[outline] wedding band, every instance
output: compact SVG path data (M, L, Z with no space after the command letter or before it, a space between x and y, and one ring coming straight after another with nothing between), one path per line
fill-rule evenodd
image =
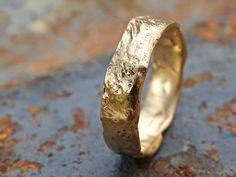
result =
M109 148L115 152L120 154L124 154L135 157L143 157L152 156L158 149L162 140L162 135L173 119L180 94L182 77L184 65L186 58L186 50L185 43L178 24L174 22L150 16L142 16L131 19L113 56L107 69L104 82L104 86L101 105L101 119L104 131L103 133L105 141ZM152 71L144 100L141 100L143 87L149 65L152 66Z

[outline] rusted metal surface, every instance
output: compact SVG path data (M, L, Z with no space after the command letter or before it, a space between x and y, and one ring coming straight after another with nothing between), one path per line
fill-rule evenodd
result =
M157 1L150 0L142 1L86 1L73 0L65 1L32 1L26 0L16 1L0 1L0 153L0 176L7 177L22 176L67 177L136 176L182 176L186 177L205 176L229 176L234 177L236 173L236 113L235 71L236 65L236 12L236 4L234 0L220 1L189 1L185 0ZM160 15L179 21L182 25L188 46L189 55L186 67L181 100L173 123L165 135L164 141L158 153L151 159L136 160L114 154L107 148L103 140L101 125L99 118L101 88L106 68L112 53L130 17L144 14Z

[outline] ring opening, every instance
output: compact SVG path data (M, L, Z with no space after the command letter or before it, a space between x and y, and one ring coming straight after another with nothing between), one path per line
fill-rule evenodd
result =
M182 73L183 68L182 68L184 60L183 55L185 48L180 30L176 27L172 27L167 29L157 43L152 53L153 57L152 66L152 71L145 96L142 105L138 125L139 135L141 146L141 153L145 155L153 155L160 144L162 139L162 134L165 129L169 126L173 118L178 100L179 96Z

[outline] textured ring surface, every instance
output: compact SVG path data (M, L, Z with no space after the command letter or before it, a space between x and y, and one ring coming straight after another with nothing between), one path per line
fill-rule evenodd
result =
M186 47L181 32L177 23L149 16L142 16L131 19L120 41L106 72L102 97L101 110L101 119L104 131L104 138L109 148L118 153L129 155L135 157L141 157L152 156L156 151L161 143L163 131L168 127L172 120L175 112L180 92L183 69L186 57ZM152 71L145 96L144 100L141 101L143 85L148 71L149 65L152 66Z

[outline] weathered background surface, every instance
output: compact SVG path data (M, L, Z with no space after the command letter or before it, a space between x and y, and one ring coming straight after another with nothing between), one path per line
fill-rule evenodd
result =
M50 177L133 177L155 176L160 177L218 177L236 177L236 48L236 0L200 0L196 1L182 0L120 0L116 1L94 0L85 1L81 0L1 0L0 5L0 171L0 177L9 177L22 176L31 177L35 176ZM132 16L147 14L165 17L177 21L181 24L188 46L189 53L185 73L181 101L178 107L174 122L165 135L165 139L156 156L151 159L136 160L114 154L106 146L103 140L101 125L99 118L100 96L103 79L106 67L128 21Z

